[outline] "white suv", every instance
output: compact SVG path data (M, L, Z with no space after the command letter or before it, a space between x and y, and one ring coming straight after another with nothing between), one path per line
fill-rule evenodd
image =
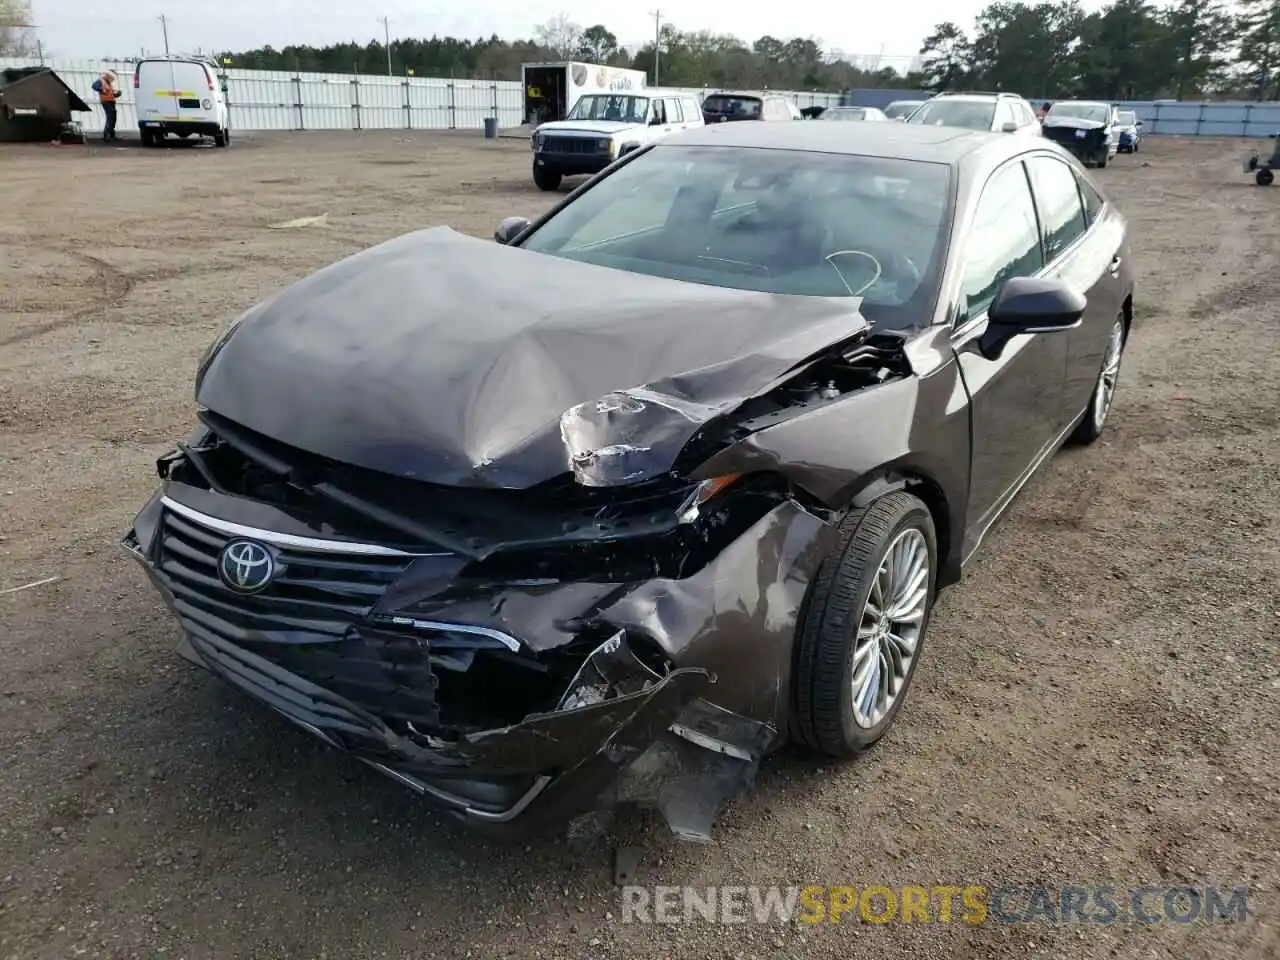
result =
M542 191L557 190L563 177L597 173L631 150L676 131L705 125L697 99L688 94L651 89L632 92L616 92L581 95L564 120L544 123L532 131L533 181Z
M1005 93L941 93L922 104L906 118L906 123L962 127L970 129L1038 136L1042 136L1041 126L1030 104L1020 95Z

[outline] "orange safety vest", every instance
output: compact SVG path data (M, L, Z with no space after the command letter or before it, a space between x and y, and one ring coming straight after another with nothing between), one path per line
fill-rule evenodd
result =
M101 103L115 102L119 95L111 83L103 79L99 95L99 99Z

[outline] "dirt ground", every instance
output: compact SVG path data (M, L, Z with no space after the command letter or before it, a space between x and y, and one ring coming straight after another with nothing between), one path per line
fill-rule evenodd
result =
M224 150L7 147L0 154L3 254L0 258L0 591L56 576L57 581L0 595L0 958L494 958L1070 957L1280 957L1277 572L1280 568L1280 187L1259 190L1239 170L1242 142L1155 140L1096 174L1131 220L1138 317L1106 442L1060 455L1023 493L960 585L943 596L911 699L894 732L867 758L841 766L783 754L719 823L716 846L680 845L652 818L620 823L608 839L499 848L462 832L404 790L321 745L173 656L176 627L117 540L155 485L154 460L192 424L192 377L198 357L224 320L291 281L364 246L441 222L486 237L504 215L540 213L553 199L531 187L527 143L420 134L258 136ZM1238 924L1095 925L919 923L797 925L622 924L610 858L612 843L642 846L641 884L1110 885L1122 891L1148 884L1248 886L1251 917ZM290 230L271 225L322 214L324 223Z

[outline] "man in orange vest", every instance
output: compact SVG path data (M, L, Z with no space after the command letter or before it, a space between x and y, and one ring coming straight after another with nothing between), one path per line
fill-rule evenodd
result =
M116 77L113 72L107 71L101 77L99 83L95 84L101 105L105 114L104 141L112 141L119 140L115 132L117 117L117 109L116 104L119 94L115 85Z

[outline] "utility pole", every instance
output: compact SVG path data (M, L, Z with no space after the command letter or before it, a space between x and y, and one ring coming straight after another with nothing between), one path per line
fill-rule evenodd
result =
M167 30L167 17L163 14L161 14L158 19L162 27L164 41L165 55L169 56L170 52L168 35Z
M392 58L389 33L389 18L386 16L379 18L384 27L384 34L387 62L387 75L392 77Z
M662 14L660 10L650 11L650 15L654 17L655 25L654 64L654 87L659 86L659 70L661 27L661 18Z

